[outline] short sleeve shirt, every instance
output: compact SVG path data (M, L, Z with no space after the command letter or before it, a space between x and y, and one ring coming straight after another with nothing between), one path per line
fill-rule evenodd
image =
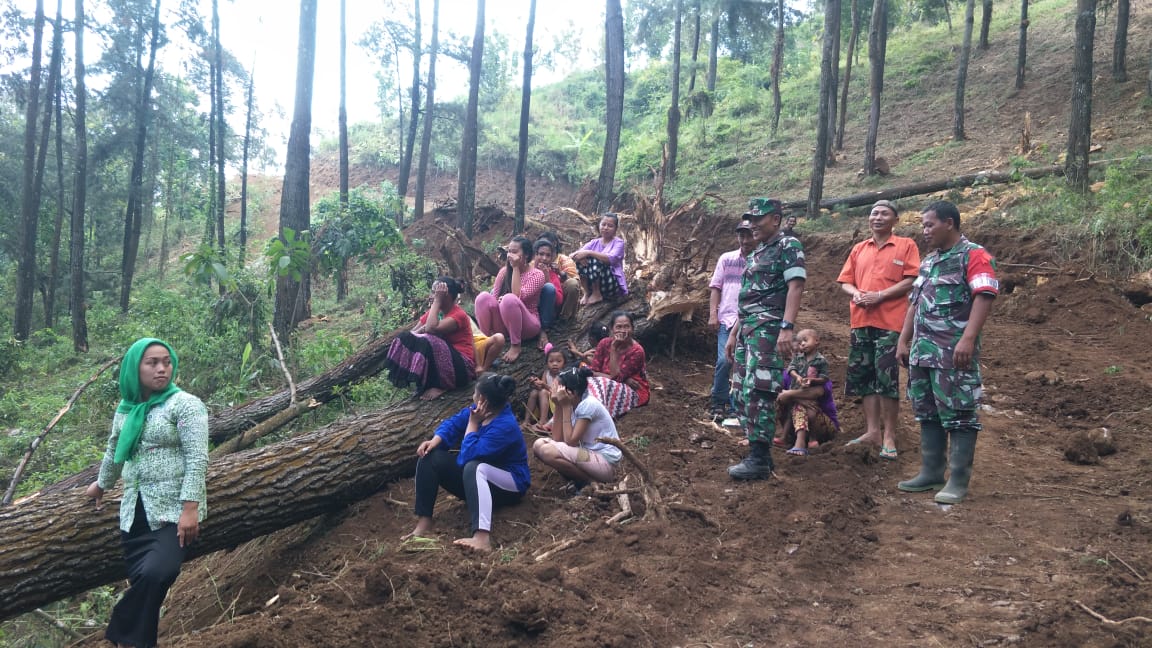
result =
M741 287L743 273L746 266L746 261L741 250L737 249L723 254L719 257L708 288L720 289L721 293L717 315L721 324L727 328L732 328L737 320L738 312L738 300Z
M909 364L916 366L940 369L953 369L953 351L967 327L975 295L983 293L993 296L999 295L999 284L995 272L995 261L986 249L969 241L963 235L959 242L948 250L933 252L924 259L909 298L910 307L915 309ZM978 338L972 357L973 366L979 365L980 342Z
M739 315L741 319L750 321L779 320L783 318L788 290L788 281L806 278L805 257L802 244L794 237L779 234L760 245L747 257L747 264L742 277L742 283L739 295Z
M450 318L457 322L457 328L445 337L445 341L464 357L474 362L475 353L471 319L461 307L455 305L446 313L440 313L440 319ZM420 317L420 324L427 324L427 312Z
M855 245L837 278L837 282L852 285L862 291L875 292L891 287L905 279L917 277L921 258L916 243L910 238L892 235L883 245L877 246L874 240L870 238ZM897 332L902 329L908 306L906 299L889 299L868 308L850 303L850 327L855 328L873 327Z
M627 283L624 270L625 248L625 240L618 236L606 245L599 236L585 244L581 249L604 254L609 258L609 262L613 275L616 279L621 289L622 294L628 294Z
M611 463L617 463L621 458L622 454L619 449L608 444L596 440L600 438L619 438L615 424L605 406L596 397L587 392L585 396L574 408L571 421L574 426L579 419L587 419L589 424L579 443L580 447L600 454Z

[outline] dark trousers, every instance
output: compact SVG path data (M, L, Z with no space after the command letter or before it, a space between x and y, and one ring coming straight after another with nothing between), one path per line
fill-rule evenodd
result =
M479 530L480 507L476 471L479 461L471 461L461 468L457 463L457 455L442 448L436 448L418 460L415 481L415 512L417 516L426 517L432 516L439 487L464 500L469 510L472 532ZM520 493L502 489L489 482L489 486L493 508L518 502L522 497Z
M113 610L105 636L110 642L144 648L151 648L157 644L158 624L160 610L169 589L178 576L187 550L179 546L176 524L167 524L154 532L150 529L141 498L137 498L134 520L130 531L121 535L130 586Z

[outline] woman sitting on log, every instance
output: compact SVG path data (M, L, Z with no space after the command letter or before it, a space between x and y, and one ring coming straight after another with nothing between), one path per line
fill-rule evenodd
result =
M178 368L177 355L165 341L146 337L133 343L122 360L119 377L120 403L117 407L98 479L87 488L86 496L94 499L98 509L104 494L123 475L124 490L120 508L120 533L130 586L114 608L104 637L117 646L156 646L160 610L169 589L178 577L189 544L195 541L207 513L205 476L208 460L208 417L204 402L173 384Z
M483 552L491 551L490 534L493 507L518 502L530 486L530 478L526 448L519 424L508 403L516 388L516 380L510 376L487 373L479 377L473 396L473 403L439 425L432 438L421 443L417 450L418 460L415 479L415 512L418 517L416 527L405 538L426 536L432 528L434 507L439 487L466 501L471 519L472 537L455 540L455 544ZM460 453L450 453L449 449L458 445Z
M633 315L625 311L617 311L611 314L611 335L599 341L589 366L595 373L590 388L595 396L605 405L615 419L635 407L649 403L650 391L646 369L646 356L642 345L633 338Z
M433 283L429 309L421 318L414 330L399 333L390 345L385 364L389 380L398 388L415 382L417 393L422 400L430 400L470 382L474 376L474 345L470 317L456 302L461 290L459 282L449 277L440 277Z
M521 354L521 341L539 336L541 329L538 307L541 291L546 281L544 274L532 265L533 253L533 244L527 237L516 236L505 250L506 264L497 274L492 291L478 294L475 303L476 319L485 335L500 333L507 335L509 348L502 358L507 364L516 361Z
M593 376L593 371L585 367L573 367L560 372L551 395L556 409L550 438L539 438L532 447L536 457L568 479L570 483L565 487L572 495L580 491L589 481L610 482L615 480L615 467L622 457L620 449L597 440L601 438L619 439L618 433L612 417L602 402L591 393L589 381Z
M600 237L590 241L570 256L576 263L585 295L580 302L581 305L590 305L609 299L626 296L628 292L623 266L625 254L625 241L617 235L619 224L619 215L612 213L605 213L599 223Z

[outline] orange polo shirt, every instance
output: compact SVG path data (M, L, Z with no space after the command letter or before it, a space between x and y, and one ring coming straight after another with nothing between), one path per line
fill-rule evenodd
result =
M861 291L874 292L889 288L904 279L918 277L920 257L916 243L910 238L893 235L879 248L871 237L854 246L837 279L839 283L853 285ZM909 303L905 296L889 298L869 309L850 303L850 326L854 328L873 327L891 331L901 331Z

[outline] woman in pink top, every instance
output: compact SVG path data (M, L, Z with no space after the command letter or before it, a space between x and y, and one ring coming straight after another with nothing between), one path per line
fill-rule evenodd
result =
M527 237L519 236L514 238L508 246L506 264L496 276L493 289L489 292L478 294L475 303L475 311L477 322L484 333L490 336L496 333L506 334L509 339L510 347L503 357L504 362L512 363L520 356L522 340L538 336L541 330L538 308L540 293L546 279L541 271L532 266L533 248L532 243Z

